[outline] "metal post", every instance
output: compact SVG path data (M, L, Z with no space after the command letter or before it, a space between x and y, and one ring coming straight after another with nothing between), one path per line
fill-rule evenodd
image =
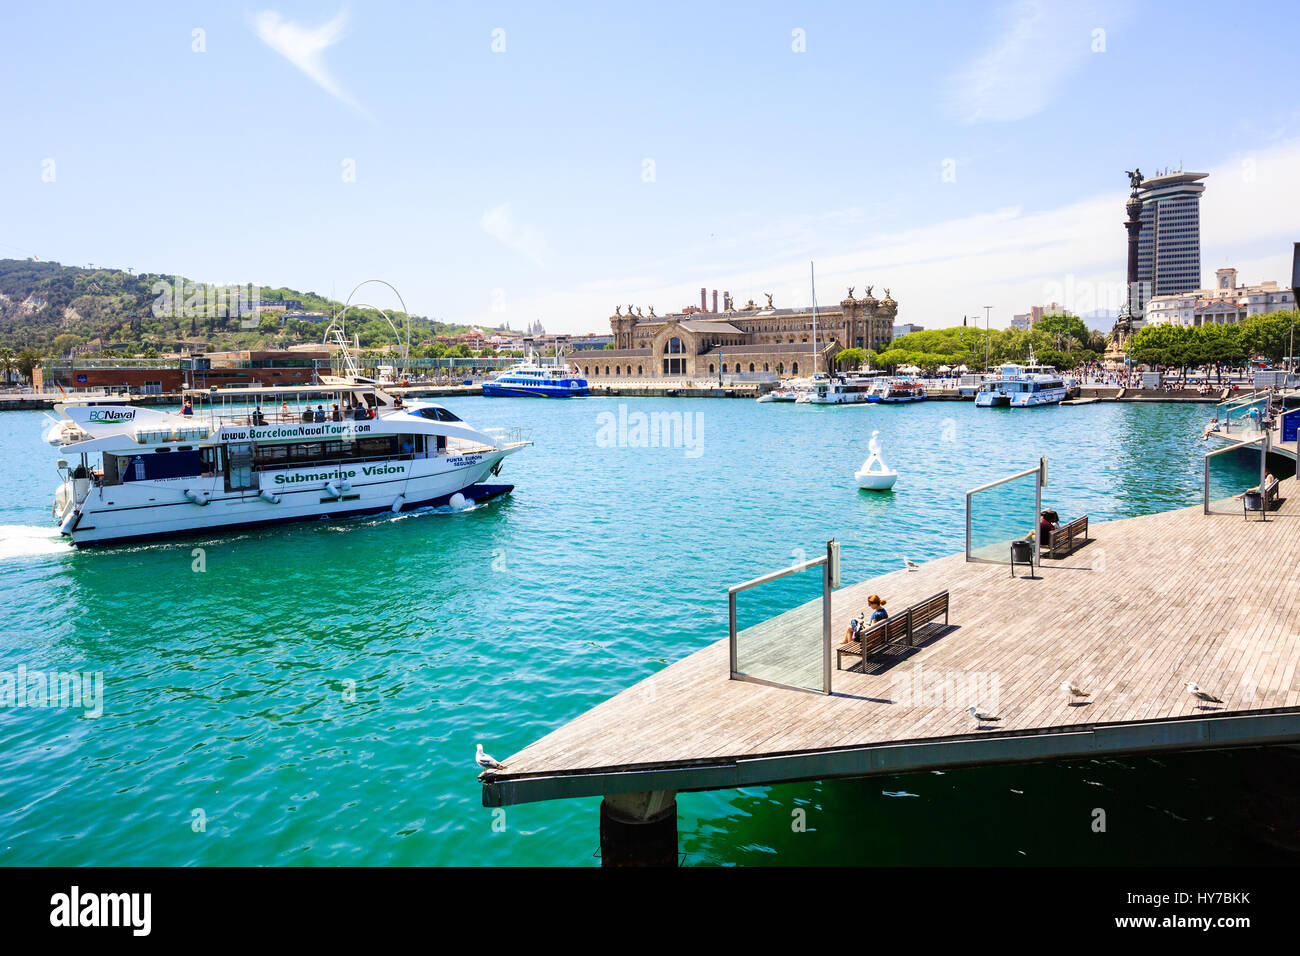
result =
M972 520L971 516L972 508L972 493L967 491L966 496L965 559L969 562L971 558L971 536Z
M738 659L737 646L737 601L735 591L728 594L729 604L729 640L730 662L730 677L734 679L737 673L737 663Z
M1267 456L1270 444L1270 434L1265 430L1261 444L1260 461L1260 481L1259 486L1261 505L1261 519L1267 521L1268 502L1265 484L1265 478L1267 471Z
M1041 568L1041 527L1043 471L1046 459L1040 458L1040 466L1035 475L1036 491L1036 501L1033 527L1034 559L1036 564ZM1031 564L1031 573L1034 568Z
M1210 469L1209 465L1210 459L1210 455L1206 455L1203 460L1203 514L1210 515L1209 500L1209 488L1210 482L1209 473Z
M831 610L832 550L833 542L827 542L827 559L823 567L823 693L829 695L831 691Z

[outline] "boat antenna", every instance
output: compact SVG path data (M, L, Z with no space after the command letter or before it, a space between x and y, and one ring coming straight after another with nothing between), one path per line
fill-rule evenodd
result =
M817 327L817 312L815 290L815 272L814 263L810 260L810 279L812 298L812 312L814 369L813 372L814 378L818 370Z

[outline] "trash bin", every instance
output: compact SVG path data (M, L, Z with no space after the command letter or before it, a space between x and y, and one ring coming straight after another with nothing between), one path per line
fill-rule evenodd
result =
M1014 577L1016 563L1029 565L1032 575L1033 567L1033 542L1028 540L1019 540L1011 542L1011 572Z

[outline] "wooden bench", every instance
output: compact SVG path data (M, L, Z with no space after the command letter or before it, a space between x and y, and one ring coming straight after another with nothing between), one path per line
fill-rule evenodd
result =
M1075 541L1080 540L1085 543L1089 540L1088 533L1088 515L1083 515L1049 532L1047 544L1048 548L1048 554L1053 557L1059 556L1058 552L1069 553L1077 546Z
M916 630L943 615L945 626L948 622L949 608L949 591L943 591L907 608L903 611L867 628L862 632L859 640L837 645L837 670L842 668L842 659L845 655L861 657L863 662L888 646L900 644L905 640L910 646L915 646Z

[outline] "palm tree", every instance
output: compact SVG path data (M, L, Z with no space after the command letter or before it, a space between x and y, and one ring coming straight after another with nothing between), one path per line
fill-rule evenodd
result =
M0 347L0 374L2 374L4 383L8 383L15 367L15 356L13 350L7 347Z

